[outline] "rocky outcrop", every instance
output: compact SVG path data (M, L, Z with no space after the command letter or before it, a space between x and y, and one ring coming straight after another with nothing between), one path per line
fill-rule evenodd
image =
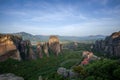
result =
M74 72L74 71L67 69L63 67L59 67L57 71L58 74L64 76L62 77L67 77L71 78L79 76L77 75L79 74Z
M31 44L29 40L21 40L23 39L19 36L12 35L8 34L0 34L0 61L3 61L9 58L12 58L18 60L33 59L34 57L33 56L34 52L32 51Z
M28 40L22 40L19 45L18 49L20 52L20 53L22 60L28 60L35 59L35 54L32 49L31 46L31 42Z
M49 47L49 46L47 42L42 43L38 42L37 44L37 48L36 52L37 52L39 58L43 58L43 54L45 54L48 58L49 56L49 49L48 51Z
M37 50L36 51L40 59L41 57L42 59L43 55L44 53L48 58L49 56L49 54L52 53L56 55L57 57L58 55L61 51L62 51L63 47L62 43L61 45L60 42L57 36L50 36L49 41L47 42L41 42L43 43L38 42L37 45Z
M49 41L49 48L57 57L58 55L61 51L60 48L61 50L60 45L60 43L58 37L56 36L50 36Z
M43 43L43 51L47 57L49 57L49 53L48 48L49 50L49 46L48 42L44 42L46 43Z
M72 50L77 50L78 46L78 42L70 42L72 43L67 43L66 46L63 46L67 49Z
M0 80L24 80L24 78L22 77L17 76L11 73L6 73L8 74L1 74L0 76Z
M98 51L102 53L107 53L105 55L111 56L115 56L120 57L120 32L116 32L114 33L109 36L104 39L106 40L97 40L93 46L93 50L94 50Z
M42 47L40 43L41 42L37 43L37 53L39 57L39 58L43 58L42 49Z
M0 61L2 61L6 60L6 59L11 57L11 58L19 60L21 60L20 54L17 48L18 48L20 41L21 43L22 38L18 36L15 36L7 34L0 34Z

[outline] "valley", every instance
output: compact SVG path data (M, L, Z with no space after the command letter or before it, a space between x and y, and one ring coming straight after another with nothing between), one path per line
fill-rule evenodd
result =
M112 79L118 80L120 79L119 75L120 69L120 65L119 58L110 57L103 55L105 54L104 52L102 53L93 49L95 47L92 47L94 43L76 43L76 48L74 42L68 42L63 44L63 47L61 51L58 55L59 56L54 55L51 51L49 54L49 57L46 56L46 54L42 54L42 57L39 57L39 54L36 59L22 60L20 61L12 59L8 57L8 59L4 61L0 62L0 74L11 73L15 74L16 75L24 78L24 80L73 80L71 79L80 80L114 80ZM71 70L76 73L79 75L77 76L73 77L67 76L69 77L64 77L64 74L61 75L57 73L57 70L60 68L66 68L67 70ZM83 55L83 51L84 52L87 51L93 52L93 55L97 56L99 58L94 60L95 59L91 57L92 60L88 61L86 65L86 62L85 65L81 65L85 58L88 59L85 57L84 59ZM36 49L37 45L32 45L32 49L35 53L36 55Z

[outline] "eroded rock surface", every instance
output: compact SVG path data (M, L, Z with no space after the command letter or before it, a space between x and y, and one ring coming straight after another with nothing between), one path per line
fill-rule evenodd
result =
M61 51L61 47L60 42L57 36L50 36L49 41L49 47L52 52L57 56L58 56L58 55Z
M31 42L28 40L21 40L23 39L19 36L8 34L0 34L0 61L3 61L9 58L12 58L18 60L33 59L34 59L34 55L33 57L34 53L31 47Z
M11 35L7 34L0 34L0 61L2 61L6 60L6 59L11 57L12 58L17 60L21 60L20 54L17 48L18 48L20 41L21 43L22 38L18 36Z
M120 32L116 32L114 33L109 36L104 39L106 40L100 40L96 41L93 47L93 49L102 53L102 52L107 54L104 54L110 56L115 56L120 57Z

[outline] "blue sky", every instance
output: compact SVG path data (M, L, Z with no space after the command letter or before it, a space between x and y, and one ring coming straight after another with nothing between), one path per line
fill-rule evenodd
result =
M113 32L120 31L120 0L0 0L0 31L1 33L5 33L24 32L22 31L26 32L39 35L39 34L44 35L60 35L75 36L79 36L98 35L98 34L105 35L109 35Z

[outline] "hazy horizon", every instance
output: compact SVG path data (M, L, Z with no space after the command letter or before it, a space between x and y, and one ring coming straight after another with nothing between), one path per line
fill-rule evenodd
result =
M0 0L0 33L7 33L26 32L35 35L51 35L70 36L80 36L99 35L109 35L114 32L120 31L120 0Z

